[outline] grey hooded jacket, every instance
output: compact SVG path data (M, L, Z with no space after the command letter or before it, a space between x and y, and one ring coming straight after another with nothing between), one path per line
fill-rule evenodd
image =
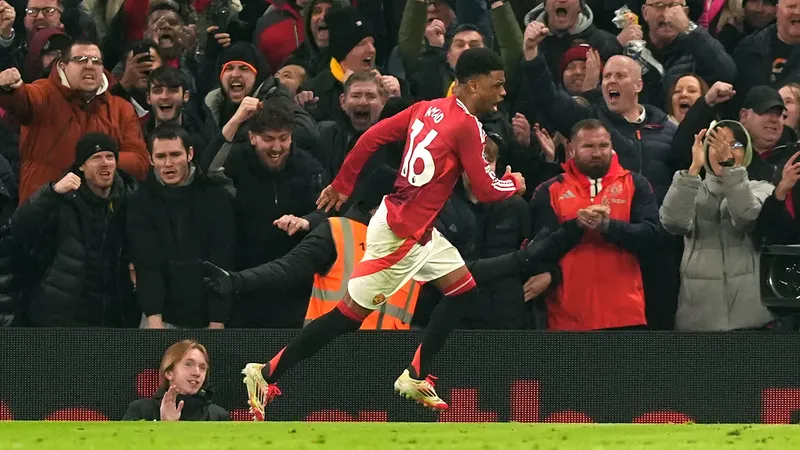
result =
M683 170L676 172L672 184L660 209L661 224L669 233L684 236L685 243L681 266L681 285L675 323L676 329L684 331L712 331L759 328L773 320L773 316L761 302L759 269L760 253L754 246L751 235L765 199L771 195L774 186L764 181L750 181L744 166L724 168L721 177L715 176L706 163L706 174L704 180ZM752 156L752 149L749 141L746 150Z

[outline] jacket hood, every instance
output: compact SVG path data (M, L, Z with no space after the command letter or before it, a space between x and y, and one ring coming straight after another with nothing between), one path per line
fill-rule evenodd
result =
M753 152L751 137L745 128L740 122L732 120L723 120L719 121L713 121L709 126L707 133L707 135L714 129L720 127L730 128L736 136L742 136L746 139L745 146L745 153L743 163L743 167L748 167L752 160ZM707 176L715 176L713 170L710 168L708 150L709 146L708 139L706 138L703 143L703 150L705 154L705 161L704 166Z
M29 45L29 51L25 58L24 65L25 79L32 81L41 77L44 69L41 64L41 56L43 47L52 36L57 35L61 35L67 38L70 38L63 30L48 28L40 31L35 34Z
M68 96L74 91L69 84L69 83L63 70L57 62L53 65L56 70L51 71L50 78L53 81L58 85L64 88ZM102 74L101 83L99 89L92 98L93 99L102 95L109 89L109 78L105 69Z
M350 4L345 0L311 0L305 7L303 13L304 27L305 41L315 52L320 50L313 36L311 29L311 20L313 11L315 6L320 3L330 3L334 9L336 8L348 6Z
M558 33L562 35L566 34L573 35L577 35L585 31L591 27L593 23L593 13L590 7L583 2L582 9L578 16L576 25L573 30L566 32ZM535 21L546 24L547 22L547 13L545 10L545 3L543 2L527 13L524 19L524 23L526 26L532 22Z

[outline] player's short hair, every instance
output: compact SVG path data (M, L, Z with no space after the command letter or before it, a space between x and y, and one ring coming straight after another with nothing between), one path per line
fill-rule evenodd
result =
M596 119L585 119L580 121L573 126L570 131L570 141L574 139L580 131L585 130L591 130L602 129L608 131L607 127L600 121Z
M496 163L498 159L499 155L499 149L497 144L490 136L486 136L484 149L483 152L483 156L487 163Z
M465 83L474 77L484 75L489 75L492 71L504 70L503 63L499 55L492 50L484 47L485 48L471 48L464 51L459 58L456 67L456 77L459 83Z
M251 120L250 132L260 134L269 131L292 131L294 125L292 104L288 99L284 99L280 98L274 98L262 103L263 107Z
M352 74L345 82L343 88L345 96L347 96L353 84L360 82L364 82L371 83L375 84L380 93L381 86L372 72L366 71L359 71Z
M147 147L150 154L152 155L154 143L156 139L165 140L169 140L180 139L182 145L187 153L192 145L190 135L182 126L172 123L164 123L153 130L148 137L147 142Z
M159 388L168 388L170 382L166 378L165 373L172 371L177 363L191 350L196 349L202 353L206 360L206 364L210 367L210 363L207 350L202 344L193 340L187 339L175 343L166 350L161 361L159 369Z

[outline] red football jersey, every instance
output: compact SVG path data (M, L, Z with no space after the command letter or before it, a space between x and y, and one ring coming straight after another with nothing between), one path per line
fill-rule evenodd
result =
M515 180L510 174L500 179L490 170L483 156L485 134L480 123L455 96L417 103L398 114L376 124L363 134L346 158L332 185L336 191L351 196L358 175L365 162L381 145L406 139L406 145L395 185L395 192L387 197L387 224L398 237L420 239L430 228L463 172L469 177L472 191L478 200L485 203L503 200L515 194L519 188Z

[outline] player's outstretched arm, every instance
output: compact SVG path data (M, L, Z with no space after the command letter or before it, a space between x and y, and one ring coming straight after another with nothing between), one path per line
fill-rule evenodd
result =
M472 191L478 201L485 203L503 200L510 197L519 191L524 192L525 182L521 175L508 172L501 179L497 178L493 172L487 169L487 164L483 156L484 145L481 136L481 129L477 119L471 118L464 121L463 132L458 137L456 148L461 164L470 180ZM474 124L469 122L474 120Z
M344 161L337 176L331 184L334 191L347 197L351 195L360 171L371 155L382 145L402 140L406 137L413 112L418 108L419 103L391 117L383 120L370 127L359 139Z

